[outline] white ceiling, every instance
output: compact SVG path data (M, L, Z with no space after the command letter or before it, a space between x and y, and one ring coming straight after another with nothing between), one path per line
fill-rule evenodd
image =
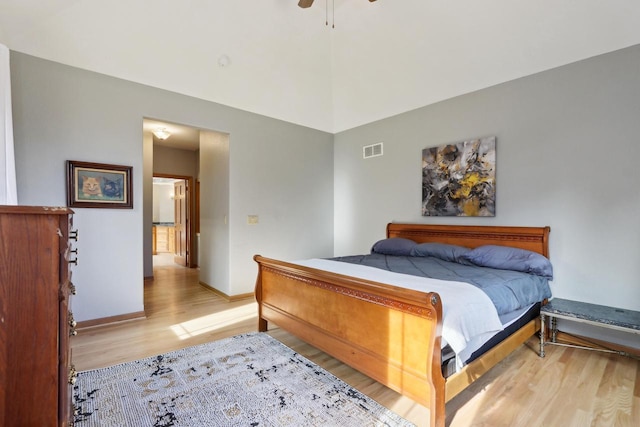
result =
M0 0L0 42L13 50L140 83L193 96L329 132L337 132L520 77L640 43L640 0L378 0L329 0L329 26L325 26L325 0L317 0L310 9L299 9L295 0ZM331 12L331 1L335 1L335 13Z

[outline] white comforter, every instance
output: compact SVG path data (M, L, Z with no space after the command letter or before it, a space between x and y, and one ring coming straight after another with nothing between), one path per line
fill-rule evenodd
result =
M489 297L481 290L472 285L467 283L426 278L391 272L371 267L323 259L293 260L295 264L374 281L419 291L430 292L437 292L442 300L443 312L442 347L448 343L457 355L458 366L484 341L503 329L496 309Z

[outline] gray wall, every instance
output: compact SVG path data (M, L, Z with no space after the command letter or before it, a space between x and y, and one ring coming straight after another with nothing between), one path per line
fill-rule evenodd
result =
M153 172L160 174L169 174L187 176L191 176L195 180L197 177L198 165L199 161L198 156L198 151L185 150L166 147L158 145L154 145L153 150Z
M343 132L335 136L335 254L340 255L368 251L372 243L384 237L385 225L388 221L460 224L551 226L550 255L556 272L552 287L554 296L640 310L640 187L640 45L629 48L503 84ZM497 136L497 205L495 218L421 217L421 152L423 148L491 135ZM362 146L384 141L384 156L362 160ZM621 341L629 344L632 337L621 334Z
M220 130L230 135L229 225L230 229L228 268L236 271L231 283L210 284L230 291L231 296L253 291L257 269L251 257L257 252L270 256L294 258L300 256L326 256L332 253L333 217L333 137L329 134L220 105L40 59L11 51L11 68L18 189L20 203L27 205L66 205L65 161L71 159L133 166L133 209L75 209L74 226L80 230L79 253L80 262L72 274L79 293L72 301L75 318L80 321L143 311L143 247L151 238L151 216L151 166L153 155L148 136L143 137L143 118L149 117L204 129ZM260 214L261 222L251 228L246 227L247 214ZM294 245L277 243L289 237L306 237Z
M209 183L209 185L201 185L200 196L201 203L200 216L200 258L201 262L200 273L200 282L206 285L217 289L227 296L231 295L230 276L230 256L229 219L230 205L229 182L230 178L229 169L229 136L218 132L202 131L200 135L200 178L202 183Z

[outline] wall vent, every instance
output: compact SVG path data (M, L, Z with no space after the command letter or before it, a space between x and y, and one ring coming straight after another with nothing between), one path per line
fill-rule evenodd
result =
M378 143L376 144L369 145L363 147L363 158L365 159L373 157L382 156L383 154L383 143Z

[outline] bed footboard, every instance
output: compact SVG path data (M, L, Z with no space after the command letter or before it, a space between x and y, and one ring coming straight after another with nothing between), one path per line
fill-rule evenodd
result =
M444 426L445 414L445 381L441 371L441 351L442 305L438 294L420 292L292 264L255 255L254 259L259 266L255 292L259 308L259 331L266 331L269 321L394 390L430 408L431 426Z

